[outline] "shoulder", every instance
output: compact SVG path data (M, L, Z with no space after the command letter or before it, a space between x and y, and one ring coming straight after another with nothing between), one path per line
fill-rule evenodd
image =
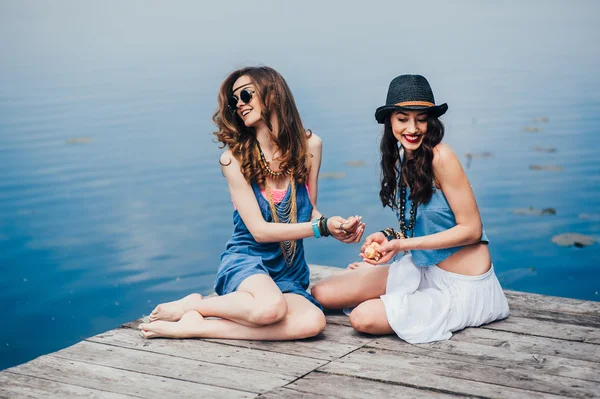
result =
M446 166L449 164L459 163L458 158L450 146L444 143L441 143L433 148L433 165L434 169L440 168Z
M448 178L455 178L464 175L464 171L457 156L450 146L441 143L434 147L433 154L434 152L432 165L434 174L440 183Z
M320 151L322 148L322 139L317 135L310 130L307 130L307 136L308 146L309 152L313 153L315 151Z
M232 153L231 149L226 149L221 155L219 159L219 163L220 163L223 174L227 177L229 177L233 174L237 174L241 175L240 164L237 158Z
M220 157L219 162L223 168L233 164L234 163L238 163L237 159L233 156L232 150L228 148L224 151L223 151Z

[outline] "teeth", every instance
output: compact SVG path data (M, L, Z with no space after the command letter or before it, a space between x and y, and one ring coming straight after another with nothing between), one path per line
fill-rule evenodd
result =
M250 110L245 110L247 111L242 112L242 116L245 116L249 114L250 112Z

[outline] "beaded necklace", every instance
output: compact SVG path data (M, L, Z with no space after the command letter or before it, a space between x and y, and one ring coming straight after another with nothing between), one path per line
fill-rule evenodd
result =
M406 226L405 217L405 207L407 195L406 191L407 191L406 184L404 177L400 174L400 179L399 186L400 194L398 200L399 217L398 219L401 232L404 238L408 238L408 234L410 231L412 237L414 237L414 228L416 223L417 209L418 205L416 201L412 201L410 213L410 218L408 227ZM399 157L401 165L400 169L402 169L402 165L406 161L404 148L400 146L399 151Z
M261 164L264 171L268 173L272 178L278 178L286 174L290 175L291 174L291 170L282 170L278 172L273 171L269 166L269 162L267 161L261 148L259 143L257 141L257 147L259 152Z
M265 192L270 208L274 223L297 223L296 185L294 179L293 174L291 169L285 171L275 172L269 167L264 155L258 143L257 146L260 156L262 169L273 178L278 178L284 175L290 175L290 193L289 197L283 199L280 203L276 205L273 200L270 187L265 183ZM280 244L286 265L291 266L294 260L297 244L296 240L286 240L280 242Z
M411 205L409 225L406 227L405 220L405 206L407 193L406 192L406 184L403 178L401 178L400 189L400 195L398 200L399 216L399 224L401 232L404 238L408 238L408 233L411 232L409 237L414 237L414 228L416 223L417 207L417 201L413 201Z

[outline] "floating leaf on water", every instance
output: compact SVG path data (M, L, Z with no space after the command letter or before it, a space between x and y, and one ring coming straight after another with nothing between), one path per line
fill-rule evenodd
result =
M71 138L66 140L66 144L86 144L92 141L92 138L90 137L79 137L75 138Z
M562 166L556 165L531 165L530 164L529 169L533 170L544 171L561 171L563 170Z
M555 208L545 208L540 210L531 206L528 208L519 208L511 210L511 213L518 215L543 216L541 215L556 215L556 212L557 213Z
M494 157L494 153L490 152L485 151L487 152L471 153L469 152L464 155L469 159L476 158L478 158L482 159Z
M325 172L320 174L320 179L325 180L339 180L345 178L346 174L343 172Z
M353 167L362 167L366 166L366 162L362 160L351 160L349 161L345 162L346 166Z
M528 277L533 277L537 275L535 268L530 267L528 268L521 268L509 270L498 274L497 276L499 280L502 284L510 284L512 283Z
M600 214L596 214L580 213L578 217L583 220L600 221Z
M540 117L536 117L531 120L536 123L545 123L549 122L549 118L547 116L544 116Z
M583 234L577 233L564 233L552 237L552 242L560 246L574 246L579 248L591 245L595 242L593 238L589 236Z
M537 127L526 126L522 128L522 131L530 133L537 133L541 131L541 129Z
M549 147L534 146L533 148L532 146L532 150L539 152L552 153L556 153L558 149Z

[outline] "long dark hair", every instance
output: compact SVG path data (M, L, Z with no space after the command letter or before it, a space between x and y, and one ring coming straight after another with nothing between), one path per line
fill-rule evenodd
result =
M213 120L219 129L214 134L217 140L222 143L221 148L228 146L241 165L241 171L247 181L254 181L263 186L266 177L260 164L259 157L256 152L257 140L254 128L247 128L236 112L228 107L228 100L232 93L233 85L237 79L244 75L249 77L256 87L258 99L263 107L262 117L270 131L271 139L281 151L280 162L281 170L293 170L294 179L299 183L304 183L308 177L309 171L307 167L308 147L308 139L311 135L310 131L305 131L292 94L284 78L275 70L266 66L240 68L228 75L221 85L218 96L218 109L213 116ZM270 120L273 111L276 116L279 128L279 132L274 132Z
M442 141L444 134L444 125L437 117L428 117L427 124L427 131L419 148L409 156L405 156L405 161L400 165L398 141L392 131L391 123L389 117L385 121L383 135L380 146L381 156L381 189L379 194L383 207L389 206L392 210L397 208L396 199L399 177L403 176L411 190L410 199L424 205L429 202L433 193L434 176L432 163L433 159L433 148Z

